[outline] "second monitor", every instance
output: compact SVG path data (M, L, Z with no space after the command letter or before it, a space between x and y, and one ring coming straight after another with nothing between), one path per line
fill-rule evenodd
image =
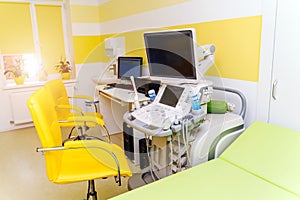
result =
M132 76L136 78L142 76L142 64L143 60L142 57L118 57L118 79L127 79L131 77L129 76Z

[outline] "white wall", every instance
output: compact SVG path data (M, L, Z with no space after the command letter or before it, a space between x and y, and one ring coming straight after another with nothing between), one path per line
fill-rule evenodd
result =
M74 92L76 94L82 94L90 96L96 98L95 93L96 82L94 81L100 80L102 77L103 72L107 65L107 63L83 63L85 64L80 64L76 65L77 79Z

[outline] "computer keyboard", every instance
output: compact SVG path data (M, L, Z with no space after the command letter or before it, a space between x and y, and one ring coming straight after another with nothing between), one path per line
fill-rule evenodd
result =
M114 86L116 88L124 89L133 90L133 86L130 84L125 84L119 83Z

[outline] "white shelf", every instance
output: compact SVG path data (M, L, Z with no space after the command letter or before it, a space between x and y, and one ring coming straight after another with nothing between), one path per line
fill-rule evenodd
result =
M2 89L5 90L12 90L17 89L30 88L43 86L47 81L30 81L28 82L24 82L26 83L19 85L14 84L16 83L9 83L5 85ZM64 80L62 81L66 84L67 83L75 83L76 81L75 79L72 79L68 80Z

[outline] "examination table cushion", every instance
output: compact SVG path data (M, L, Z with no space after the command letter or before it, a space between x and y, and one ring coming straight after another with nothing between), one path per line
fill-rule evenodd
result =
M295 193L300 196L300 132L278 126L256 121L245 130L235 142L224 151L220 158L227 161L240 168L250 172L284 189Z
M256 200L260 199L269 200L300 200L297 196L273 185L234 166L227 162L220 159L216 159L203 164L199 165L179 173L170 176L123 194L114 198L116 200L120 199L125 200L136 200L141 199L145 200L162 199L194 199L217 200Z
M250 125L246 130L230 147L226 149L222 155L216 159L194 167L184 171L139 188L114 198L115 199L128 199L132 200L137 199L192 199L227 200L253 199L276 200L300 199L300 132L277 126L257 121Z

